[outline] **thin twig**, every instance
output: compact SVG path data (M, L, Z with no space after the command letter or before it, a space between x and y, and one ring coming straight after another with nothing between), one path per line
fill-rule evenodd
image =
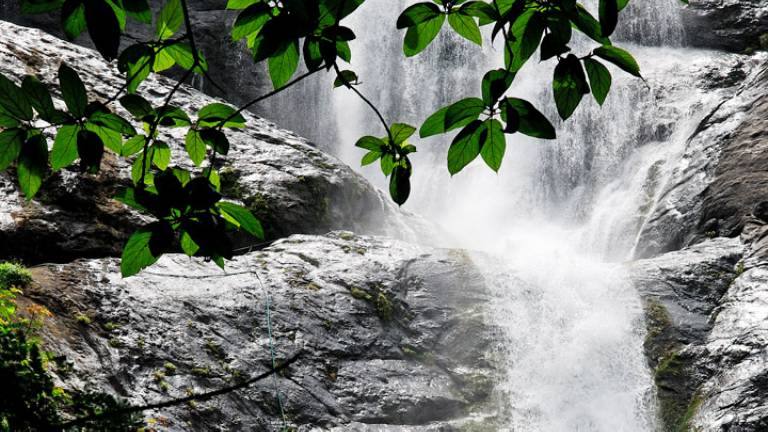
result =
M199 401L206 400L245 388L257 382L267 378L278 372L282 371L295 362L301 357L303 351L299 351L277 367L272 368L268 371L235 385L208 392L181 398L173 399L163 402L139 406L134 406L100 413L76 419L57 425L60 429L66 429L70 427L84 424L90 421L150 410L165 408L183 404L192 401Z
M255 104L275 95L287 89L319 71L324 67L321 66L320 68L306 72L283 86L273 90L250 101L238 109L228 117L219 123L218 128L221 129L226 123L234 118L241 113Z
M394 140L390 129L387 123L382 114L376 106L357 89L342 75L337 63L334 62L333 66L338 76L346 87L356 93L374 112L377 116L384 127L387 133L390 142L394 145Z

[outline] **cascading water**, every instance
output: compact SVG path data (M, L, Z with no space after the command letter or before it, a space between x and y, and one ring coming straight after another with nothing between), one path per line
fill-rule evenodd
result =
M412 197L406 207L434 220L453 236L446 244L493 253L473 255L499 299L491 308L491 314L506 331L498 347L508 367L505 381L498 386L503 431L652 431L656 429L653 383L643 353L644 326L641 303L621 264L632 256L637 234L669 170L667 163L677 158L692 130L718 98L696 88L690 72L707 64L711 54L679 48L683 35L677 0L634 1L624 13L616 40L636 55L648 84L613 68L614 88L603 108L587 97L570 121L558 124L558 140L547 142L518 135L508 138L506 159L496 175L479 160L451 179L444 160L450 140L444 137L418 141ZM483 72L502 66L501 52L487 41L481 49L445 30L427 50L415 58L405 59L401 51L402 37L393 37L396 14L414 1L368 0L348 24L357 31L352 66L364 84L360 87L391 121L418 125L437 108L465 97L477 96ZM361 135L385 135L375 116L350 91L340 90L333 93L332 105L315 124L336 126L337 136L309 126L302 129L313 138L334 138L336 153L355 168L363 154L352 145ZM533 58L520 74L510 94L530 100L551 119L556 119L551 89L552 62L539 65ZM376 165L359 169L376 185L386 186ZM577 52L587 51L592 43L576 42ZM595 10L596 1L586 4Z

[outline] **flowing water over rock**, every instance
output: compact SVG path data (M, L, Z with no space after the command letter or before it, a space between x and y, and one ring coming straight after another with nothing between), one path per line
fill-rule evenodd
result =
M507 365L506 380L500 387L500 403L505 409L503 429L529 431L651 431L657 427L653 382L643 353L644 323L641 301L620 262L633 257L640 231L683 152L687 140L706 116L733 91L700 85L710 75L727 77L739 64L737 56L681 48L685 35L677 1L636 2L625 12L616 41L636 55L646 81L636 80L613 67L614 88L603 108L587 97L573 118L558 125L558 140L549 143L517 135L508 139L507 155L498 176L478 161L451 179L444 164L449 139L434 138L417 143L413 195L407 206L439 223L455 237L445 240L448 245L494 252L494 258L481 254L474 256L498 299L491 312L506 331L502 349ZM352 66L363 82L362 90L381 108L387 119L417 125L442 105L478 94L482 72L501 66L500 50L487 40L481 50L444 29L434 44L416 58L403 59L400 39L391 38L396 14L411 2L368 1L351 26L359 31ZM361 153L352 145L357 137L384 133L374 116L350 91L336 91L323 123L335 123L339 134L334 150L352 166L358 166ZM552 65L532 61L520 74L511 93L531 101L551 119L557 118L550 88ZM375 184L386 187L377 166L359 169ZM578 52L590 50L592 42L577 41Z

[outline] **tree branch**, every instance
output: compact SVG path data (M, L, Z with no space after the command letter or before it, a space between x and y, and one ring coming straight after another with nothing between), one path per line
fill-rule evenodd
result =
M208 392L181 398L173 399L163 402L139 406L134 406L116 410L108 411L76 419L56 425L63 430L74 426L81 425L91 421L150 410L170 407L183 404L192 401L197 401L206 400L245 388L272 375L285 369L298 360L302 354L301 350L281 364L259 375L235 385Z

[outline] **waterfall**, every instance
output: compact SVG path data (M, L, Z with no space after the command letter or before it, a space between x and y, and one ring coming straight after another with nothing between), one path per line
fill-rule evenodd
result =
M450 136L416 141L412 198L405 207L429 217L453 236L445 244L480 251L473 255L498 299L488 313L505 331L498 348L507 370L498 395L503 430L559 432L574 431L656 431L653 381L643 353L644 323L642 305L621 263L631 258L639 229L653 205L673 162L679 158L687 138L718 98L697 87L691 72L706 66L712 54L680 47L684 34L677 0L633 1L624 12L614 41L636 55L647 81L638 80L612 67L613 89L602 109L588 95L571 120L556 123L559 139L547 142L518 135L508 137L506 157L498 175L485 167L480 159L452 178L447 172L446 157ZM389 121L418 125L440 106L478 94L483 72L503 66L500 49L487 38L480 49L445 28L428 50L413 58L405 58L401 51L403 31L395 37L396 14L415 1L368 0L348 23L359 35L353 43L352 66L363 83L359 88L381 109ZM376 118L352 92L339 88L311 126L305 121L303 131L316 140L329 139L336 154L383 189L387 185L377 165L359 168L362 153L353 143L362 135L385 135ZM552 61L540 65L535 57L521 71L510 93L531 101L553 121L557 118L551 89ZM584 53L595 43L583 40L575 42L576 52ZM327 94L331 78L309 84ZM596 0L585 3L596 12Z

